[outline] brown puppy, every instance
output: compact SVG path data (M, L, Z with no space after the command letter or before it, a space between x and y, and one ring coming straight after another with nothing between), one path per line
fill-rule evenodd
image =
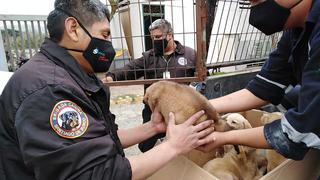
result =
M148 104L153 112L155 107L158 107L166 122L168 122L169 114L170 112L174 112L176 124L180 124L182 123L198 111L203 110L206 112L196 123L197 124L203 121L210 119L215 121L215 130L220 131L226 131L225 121L219 121L219 117L215 109L204 96L192 88L186 85L179 84L174 82L166 81L159 81L159 82L152 84L146 91L144 98L144 102ZM208 161L215 157L215 151L207 153L204 153L200 151L194 150L189 153L185 156L200 166L204 165Z
M224 145L224 154L222 157L218 157L206 163L203 167L204 169L215 176L220 179L236 180L241 179L246 180L257 179L263 176L264 171L265 172L267 164L267 161L265 157L259 156L256 151L256 149L244 146L236 145L237 146L229 145ZM234 130L252 128L248 120L244 118L241 114L235 113L231 113L223 116L222 119L226 120L229 127Z
M197 124L206 120L210 119L215 121L215 129L217 130L221 127L218 127L219 123L219 117L215 109L204 96L192 88L186 85L179 84L174 82L166 81L159 81L159 82L152 84L146 91L144 98L144 102L148 104L153 112L155 107L159 107L160 111L164 118L167 123L168 121L170 112L174 112L176 124L180 124L197 112L201 110L205 110L205 114L195 123ZM224 130L223 126L221 130Z
M256 155L256 149L244 146L239 146L239 154L235 149L231 149L228 153L225 154L223 158L216 158L206 163L203 167L205 170L212 174L219 179L224 180L247 180L258 179L263 176L264 169L262 171L260 166L263 161L266 166L266 159L261 159L261 157Z
M234 130L243 129L252 128L252 127L248 120L244 118L241 114L237 113L229 113L222 116L221 119L222 120L226 121L226 125L228 130ZM235 146L231 145L224 145L223 147L223 151L221 152L217 151L216 156L217 157L223 157L224 154L230 151L230 150L235 148ZM236 147L237 149L237 146Z

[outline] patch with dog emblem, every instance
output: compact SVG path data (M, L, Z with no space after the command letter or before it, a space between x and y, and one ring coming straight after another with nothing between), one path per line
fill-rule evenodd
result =
M50 122L51 126L58 135L65 138L76 138L84 134L86 131L88 127L89 122L87 117L80 107L73 102L68 100L64 100L66 101L61 101L56 104L53 109L50 118Z

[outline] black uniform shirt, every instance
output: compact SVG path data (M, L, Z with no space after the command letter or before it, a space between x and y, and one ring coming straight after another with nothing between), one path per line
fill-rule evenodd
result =
M131 168L129 162L125 157L117 133L117 126L114 121L115 117L109 110L109 90L102 85L95 75L88 75L68 52L47 38L39 51L33 58L14 74L3 91L0 100L0 150L2 174L0 174L0 179L17 179L21 180L36 179L54 180L63 179L92 179L96 180L103 179L131 179Z

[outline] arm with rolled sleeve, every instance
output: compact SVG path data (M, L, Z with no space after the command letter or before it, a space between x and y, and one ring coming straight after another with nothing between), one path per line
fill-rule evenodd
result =
M97 115L93 114L94 111L90 110L90 105L76 96L77 93L61 85L46 86L34 92L25 98L18 110L15 116L15 127L23 159L26 165L34 174L37 179L53 180L62 179L93 179L97 180L108 179L131 179L131 168L128 160L117 151L115 143L108 132L106 131L102 120L96 119ZM85 133L79 137L70 139L61 137L53 129L50 124L50 115L56 103L65 100L70 100L79 106L87 116L89 125Z

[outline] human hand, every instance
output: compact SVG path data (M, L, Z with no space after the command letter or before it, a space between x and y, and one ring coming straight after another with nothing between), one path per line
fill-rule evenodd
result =
M201 151L204 152L211 152L211 151L224 145L225 143L224 132L219 132L215 131L212 133L200 140L200 143L204 145L202 145L196 148L196 149Z
M157 107L156 106L152 113L150 122L152 127L156 130L157 133L162 133L166 131L167 126L161 113L160 112L159 108Z
M213 127L209 127L213 124L213 120L208 120L200 123L196 125L192 125L204 114L204 111L199 111L183 123L178 125L175 125L174 114L172 113L169 114L169 120L167 130L167 134L166 136L168 140L169 144L173 149L177 151L177 154L184 154L195 148L204 144L205 143L201 143L200 139L205 137L213 131ZM203 141L201 142L205 142L207 141Z
M105 76L105 77L101 79L103 83L113 82L113 78L110 76Z

